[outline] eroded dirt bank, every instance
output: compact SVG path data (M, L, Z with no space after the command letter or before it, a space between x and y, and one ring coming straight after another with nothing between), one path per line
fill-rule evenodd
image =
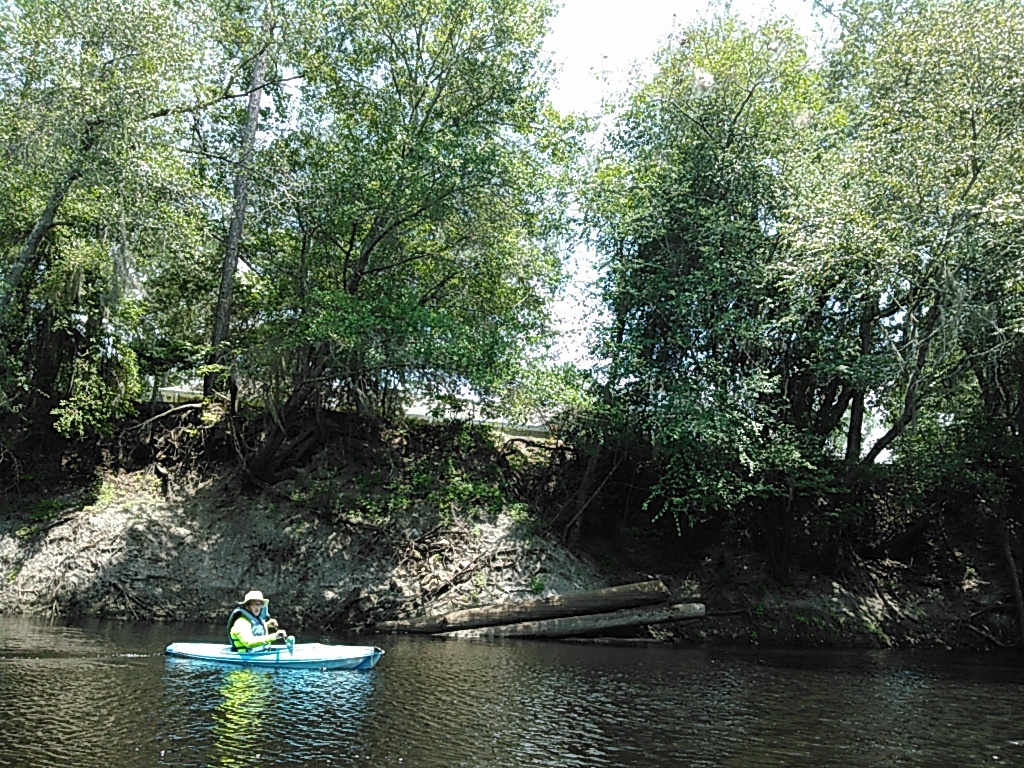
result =
M472 523L406 520L402 526L381 526L359 521L325 521L299 514L286 499L241 494L233 481L209 481L180 498L165 499L149 473L108 477L102 498L85 505L68 504L52 520L5 520L0 530L0 614L83 615L135 620L220 619L245 590L258 587L272 597L276 613L293 626L357 629L379 621L585 589L653 576L661 576L676 597L699 599L707 605L707 618L649 629L633 636L685 643L719 642L784 646L994 648L1012 646L1016 632L1000 587L981 579L953 593L939 585L915 584L909 569L896 563L866 564L858 584L845 584L811 575L784 589L770 584L752 557L725 553L707 557L694 572L651 573L636 569L600 574L590 558L577 556L504 513Z
M574 553L544 532L527 506L493 490L501 483L489 474L492 460L478 444L465 443L453 463L451 456L407 455L400 461L361 453L362 461L337 464L330 449L291 480L256 490L234 470L190 474L171 483L147 465L134 470L100 468L89 483L8 495L0 516L0 615L91 616L132 620L222 620L230 606L251 588L271 595L274 611L286 626L354 631L384 621L661 577L677 600L695 599L707 605L706 618L632 632L632 640L829 647L1011 648L1018 639L1005 568L996 553L980 546L967 554L957 579L937 578L933 569L887 560L860 563L842 578L798 572L786 587L772 583L756 555L726 546L691 552L656 537L622 534L612 544Z
M237 482L212 479L179 498L164 499L150 473L108 477L102 499L81 506L70 499L52 520L6 520L0 529L0 613L95 616L130 619L221 619L247 589L260 589L272 597L276 612L293 625L352 628L428 612L444 612L468 605L585 589L605 583L592 567L542 536L532 534L505 512L473 522L408 519L383 525L338 515L331 521L312 516L287 497L240 493Z

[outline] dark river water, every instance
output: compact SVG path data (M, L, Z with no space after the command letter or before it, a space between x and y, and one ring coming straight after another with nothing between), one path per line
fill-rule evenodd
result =
M883 652L792 652L654 647L614 647L527 641L446 641L396 636L353 639L360 644L375 642L387 651L377 668L369 671L260 671L166 658L162 648L174 640L219 641L219 627L90 622L65 626L0 616L0 766L97 766L123 768L159 766L402 766L406 768L471 766L692 766L921 767L1024 766L1024 656L953 653ZM341 636L303 640L354 641Z

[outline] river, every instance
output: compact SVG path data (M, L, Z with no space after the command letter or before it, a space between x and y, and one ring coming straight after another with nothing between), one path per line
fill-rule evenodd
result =
M167 658L163 646L174 640L217 641L220 632L208 626L97 622L54 624L32 619L0 617L0 766L150 768L154 766L400 766L404 768L526 766L761 767L1024 766L1024 658L1018 655L892 651L781 651L671 647L621 647L529 641L449 641L399 636L373 638L387 653L371 671L261 671ZM306 639L345 642L344 636Z

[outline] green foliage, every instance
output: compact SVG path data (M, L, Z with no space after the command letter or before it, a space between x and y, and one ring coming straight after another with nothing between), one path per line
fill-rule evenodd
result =
M464 468L457 457L462 453L456 446L448 446L444 453L453 452L439 459L429 455L417 458L411 468L408 482L403 479L388 486L388 491L397 505L404 507L419 505L431 511L442 521L449 523L462 516L472 519L493 517L501 511L507 502L500 477L494 473L480 472L480 468L472 465Z
M93 504L100 506L105 506L110 504L117 494L117 489L108 477L98 477L92 484Z
M67 436L102 432L136 400L168 383L186 383L211 373L237 384L241 400L279 415L287 407L345 408L390 415L414 398L473 398L510 412L534 408L547 375L528 351L550 335L549 304L564 278L559 250L566 236L572 168L580 162L582 121L555 113L546 102L548 70L541 47L553 9L545 0L428 0L418 2L238 3L145 0L139 3L25 0L0 6L0 138L7 160L0 170L0 326L0 410L45 422L52 415ZM209 368L213 307L238 173L251 70L258 51L267 52L267 80L254 156L246 169L251 183L227 339L217 347L217 368Z
M747 499L777 493L763 479L772 472L800 473L807 466L799 434L781 419L776 344L771 335L779 295L766 270L781 248L778 232L792 155L800 148L799 118L818 99L802 41L786 24L774 23L752 30L727 15L683 33L681 42L662 51L656 77L633 92L593 181L588 205L600 248L610 262L602 288L610 318L597 353L609 361L601 376L607 380L610 424L631 423L628 438L649 445L660 476L647 503L674 517L678 528L728 511ZM606 441L623 441L621 428L611 425Z
M508 510L511 521L518 526L529 526L533 520L529 508L526 504L520 502L509 505Z
M32 538L47 528L52 521L63 511L66 505L59 500L53 499L43 499L37 504L36 508L29 517L29 523L18 527L15 531L15 537L21 539ZM8 577L11 582L17 577L17 570Z
M288 387L311 350L328 397L380 413L392 412L412 392L434 398L470 391L496 397L518 373L522 351L547 332L547 303L562 279L557 247L565 221L558 200L565 182L561 168L574 156L573 143L552 129L566 120L544 108L544 75L536 62L550 9L543 1L458 2L441 0L411 4L335 2L327 12L311 12L303 37L305 74L295 130L279 137L261 158L278 180L259 192L267 207L256 212L268 228L253 249L259 268L251 286L261 321L257 348L243 356L243 374ZM257 375L272 357L289 367L270 378ZM288 206L276 204L282 182L288 189ZM326 40L346 41L344 45L324 46Z
M819 148L807 154L789 228L794 248L785 266L789 288L827 303L830 324L847 335L834 346L858 353L847 363L859 386L873 394L877 408L895 428L893 438L920 415L940 410L958 388L967 387L995 346L1006 348L1006 323L1019 316L1015 297L1016 269L1006 267L1019 259L1019 236L1021 109L1016 94L1024 75L1020 62L1023 15L1015 4L938 2L894 6L886 20L875 3L845 4L843 46L831 60L833 100L821 116Z
M163 323L163 309L194 305L194 296L179 292L166 304L147 300L160 293L162 266L198 249L204 204L180 151L185 124L176 112L185 103L198 101L208 78L208 60L199 31L205 23L204 7L149 0L137 3L98 3L87 0L63 0L57 3L27 1L0 6L0 144L6 148L6 162L0 170L0 195L5 213L0 224L0 268L6 279L0 286L0 323L5 331L4 408L36 417L56 403L59 428L67 434L83 434L128 411L145 374L158 375L169 368L150 352L153 340L182 333L182 328Z
M849 0L835 9L840 43L814 58L788 21L748 26L726 13L678 31L656 56L653 76L634 83L610 115L597 151L581 138L595 126L550 109L542 44L554 8L545 0L334 0L319 3L21 0L0 4L0 254L0 418L76 437L105 432L156 387L213 374L237 385L238 402L266 410L266 445L273 429L327 408L390 416L415 399L456 411L470 402L484 415L553 423L561 439L571 435L586 482L564 506L569 516L635 482L650 516L672 518L679 535L710 522L768 538L775 553L795 538L891 534L928 504L984 502L1004 512L1020 500L1024 378L1024 185L1024 9L1010 0ZM480 434L452 428L446 453L428 453L399 471L353 479L347 502L375 520L420 504L439 515L490 516L511 503L499 472L479 472ZM598 287L604 310L592 352L601 363L590 373L548 363L551 300L565 280L562 261L578 209L604 267ZM251 180L227 338L211 350L212 317L240 163ZM267 81L252 162L240 138L256 52L267 53ZM301 500L329 496L326 482L295 489ZM594 474L614 466L631 477L622 483ZM573 178L586 172L580 201Z
M70 396L51 412L56 418L54 425L57 431L67 437L83 437L87 434L109 434L115 421L134 413L142 391L133 353L129 350L125 350L122 357L103 359L99 356L80 358L77 362Z
M1024 76L1024 14L1016 3L947 0L892 3L856 0L835 9L840 25L839 46L825 50L820 66L808 59L804 42L785 24L772 22L751 29L725 14L683 31L658 55L656 75L629 91L587 189L587 216L606 267L600 286L608 319L599 336L595 395L577 433L591 451L627 455L650 480L645 506L657 517L672 514L678 533L704 522L728 522L767 540L773 553L785 552L800 537L836 538L854 531L891 536L929 504L984 499L1001 508L1019 496L1021 346L1015 341L1021 321L1022 109L1019 97ZM875 466L887 453L900 471Z

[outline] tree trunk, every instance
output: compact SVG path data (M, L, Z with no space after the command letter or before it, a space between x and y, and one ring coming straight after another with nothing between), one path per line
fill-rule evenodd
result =
M443 615L422 617L404 621L387 621L376 626L375 630L434 634L433 633L588 614L593 614L666 602L671 594L660 580L643 582L589 591L462 610Z
M865 396L863 391L859 390L854 393L851 401L850 422L847 438L845 461L849 464L854 464L858 462L862 446L862 434L865 409Z
M700 603L684 603L675 605L624 609L607 613L556 618L502 625L460 630L443 633L444 637L465 638L530 637L565 637L631 627L637 627L701 617L705 615L705 606Z
M1009 529L1009 524L1004 521L1003 555L1006 565L1016 612L1018 628L1020 638L1019 645L1024 650L1024 596L1022 592L1017 567L1012 552Z
M4 317L20 290L25 273L37 262L39 246L52 228L58 211L71 187L82 175L81 169L73 166L57 183L40 217L29 234L17 259L11 267L6 277L4 293L0 303L0 320Z
M303 362L295 377L291 393L274 418L269 419L263 445L252 459L247 462L247 471L250 477L259 484L272 485L285 477L279 471L284 459L298 443L285 431L289 425L304 423L303 412L308 409L308 402L316 394L319 380L325 368L325 349L308 350L308 359ZM309 435L300 437L300 441L306 439Z
M856 464L859 460L863 445L863 424L865 413L865 393L862 387L857 387L852 394L850 407L851 411L845 458L846 464ZM860 354L862 358L867 358L871 351L874 322L878 319L877 303L871 304L865 303L860 324Z
M597 468L603 453L601 446L596 446L588 459L580 485L573 497L573 513L563 530L563 540L571 547L577 546L580 538L583 514L590 501L595 482Z
M902 411L889 430L879 438L866 455L861 463L868 466L874 463L880 455L916 418L925 376L925 371L934 331L938 327L943 308L935 305L927 314L920 328L915 330L915 335L919 338L917 352L914 363L909 375Z
M211 342L212 350L210 364L223 365L224 351L221 346L228 338L234 279L237 269L239 250L242 239L248 199L250 170L259 120L259 111L265 83L265 77L272 27L269 3L264 18L265 44L256 57L251 75L246 123L242 126L240 140L240 157L233 183L234 202L222 267L220 287L215 311ZM209 372L204 378L204 395L208 397L213 394L219 376Z

